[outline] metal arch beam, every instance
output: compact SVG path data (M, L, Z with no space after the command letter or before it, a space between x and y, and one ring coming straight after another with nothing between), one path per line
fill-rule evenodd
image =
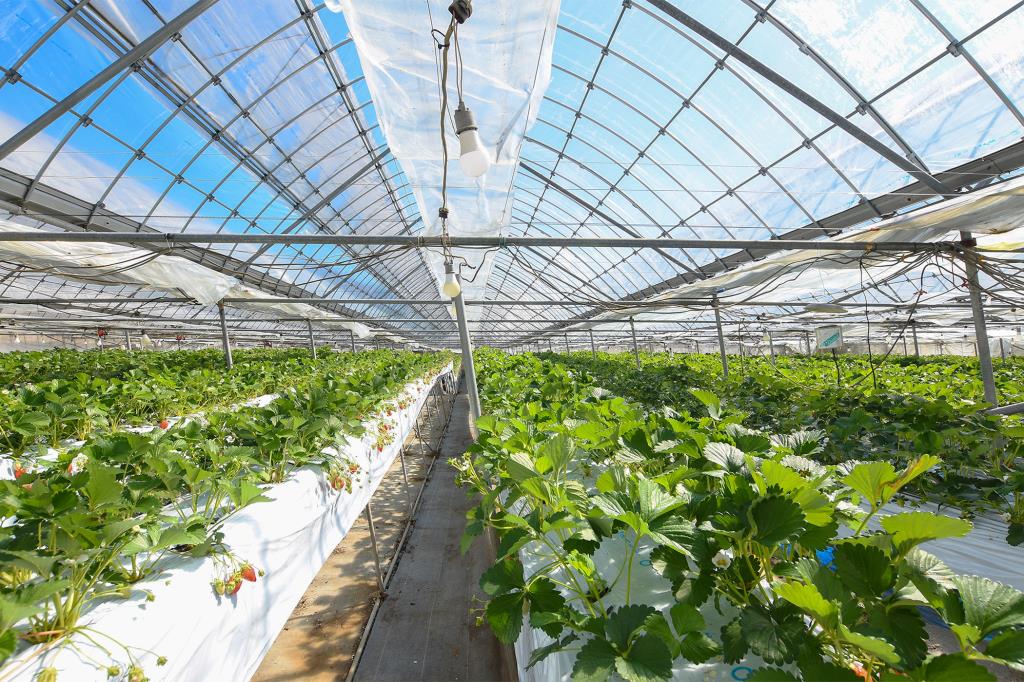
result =
M251 153L240 146L238 151L235 150L231 144L224 143L225 148L230 152L238 157L242 163L250 162L249 161L252 157ZM207 87L210 83L216 81L216 77L206 68L204 61L196 57L197 61L203 69L204 69L209 73L211 77L207 83L203 87ZM322 58L322 55L318 55L318 57L311 60L288 76L288 79L297 72L302 70L311 64L316 63L317 59ZM244 108L237 101L231 93L227 92L228 97L235 103L238 107L240 111L244 111ZM261 130L258 124L254 124L259 131L263 134L265 138L273 143L272 137L267 135L265 132ZM349 110L349 115L355 116L356 112L352 110L351 106L346 106ZM294 205L298 201L297 197L290 197L291 201ZM349 41L344 41L337 46L330 49L336 49L342 45L347 43ZM287 157L288 155L284 150L280 150L283 156ZM268 179L266 174L262 174L261 176L264 180L264 181ZM274 89L280 85L280 83L276 83L270 90ZM267 93L263 93L257 101L265 97ZM296 169L301 176L302 173L301 169ZM219 125L214 127L219 130L220 129ZM181 173L177 173L179 174L175 177L181 177ZM209 146L209 142L204 148L204 149ZM288 25L292 25L296 22L293 22ZM346 104L349 105L348 101L346 99ZM257 169L257 175L260 175L258 171ZM167 195L165 190L165 192L163 196ZM232 62L233 66L236 62ZM158 201L154 206L158 205ZM384 278L385 282L388 278ZM173 173L168 173L173 176ZM250 48L255 50L255 45L254 48ZM235 168L231 171L234 172ZM215 138L218 136L212 136ZM192 162L189 162L190 166ZM282 28L278 30L283 30ZM228 206L224 208L229 208ZM172 96L172 100L174 99ZM237 120L237 115L236 118ZM173 187L173 182L172 185ZM159 15L158 16L159 19Z
M617 33L628 6L624 2L620 9L601 53L594 67L590 82L596 80L605 59L605 50L609 49ZM574 112L581 112L589 98L592 89L586 89L579 104ZM548 189L545 185L534 211L538 209ZM564 139L560 153L564 154L569 142L569 136ZM553 175L563 157L559 155L553 165ZM570 127L570 133L574 131L578 121L575 117ZM529 223L524 230L524 235L529 229Z
M835 111L711 29L678 8L667 0L648 0L646 1L720 49L728 56L736 59L859 141L880 156L924 183L939 195L948 196L954 194L947 186L930 173L913 162L899 155Z
M133 64L149 56L169 39L219 1L217 0L198 0L174 19L166 23L137 45L98 73L88 81L13 135L0 146L0 160L4 159L12 152L37 135L77 104L84 100L106 83Z
M138 223L103 209L98 209L82 200L45 185L39 185L36 196L46 214L45 222L61 228L66 232L48 234L73 236L77 234L89 238L104 239L104 232L127 230L135 236L145 239L147 235L154 237L158 245L164 234L147 231ZM242 262L219 252L199 247L190 247L175 253L197 263L201 259L219 271L236 277L242 282L266 291L293 298L302 297L307 293L302 288L281 280L257 281L244 270ZM21 206L20 199L31 180L5 169L0 169L0 208L4 208L15 214L31 214L29 207ZM320 307L345 316L352 316L352 311L346 309L343 304L321 302ZM91 221L87 225L84 216L91 216Z
M810 45L804 41L787 25L772 14L769 7L762 7L752 0L741 0L766 20L797 46L800 51L808 56L857 103L857 106L862 108L909 158L926 170L927 166L920 157L866 97L834 67L826 60Z
M754 95L806 141L808 137L792 118L769 98L742 73L732 67L727 60L718 63L736 79L748 87ZM638 5L634 7L672 30L710 58L716 59L715 55L708 47L685 32L674 26L667 20ZM851 181L816 144L811 143L810 148L814 150L845 184L864 201L868 200ZM633 62L619 52L611 51L619 58L652 77L672 92L677 92L642 66ZM708 166L691 150L679 140L673 136L673 140L693 156L727 188L730 185ZM717 69L713 69L711 73L706 77L689 98L684 97L679 93L681 99L692 101L699 93ZM711 120L700 107L695 110L711 122ZM737 44L747 36L755 24L737 40ZM737 196L756 217L756 212L741 198ZM778 164L781 159L765 166L768 170ZM772 179L781 189L786 190L773 175ZM810 217L809 213L792 197L795 204L803 210ZM650 145L644 149L645 153ZM752 154L744 150L749 156ZM737 186L730 189L739 189Z
M296 18L252 45L229 62L185 98L181 100L162 122L154 129L138 148L132 151L145 151L149 144L181 113L185 112L207 88L215 84L221 77L263 46L300 21L301 17ZM110 191L127 172L131 166L139 158L135 155L127 160L125 164L100 198L99 203L104 202ZM168 170L169 175L175 175Z
M658 125L659 131L666 131L686 108L691 108L722 134L739 150L759 167L764 167L759 159L742 143L713 117L709 115L693 100L711 77L707 77L690 97L685 96L653 73L616 51L609 48L608 53L643 73L682 101L681 105L665 124L658 124L635 106L600 86L593 85L654 124ZM789 190L773 176L769 177L797 208L809 219L813 221L813 216ZM729 72L750 88L758 98L767 103L770 108L779 113L777 108L765 98L732 68L728 66ZM772 231L753 207L740 197L736 197L751 214L771 232ZM798 133L803 140L807 137L788 118L780 114L780 117ZM693 44L710 56L710 52L704 47L684 34L680 34ZM724 195L728 195L733 189L715 172L715 177L728 189ZM687 152L691 154L709 170L707 164L689 148L684 146ZM596 46L592 40L570 30L569 32ZM683 146L674 135L670 135L671 139ZM578 75L568 72L578 78ZM563 71L562 67L555 67ZM697 202L703 206L704 202ZM652 141L647 148L651 147Z
M598 197L597 205L605 204L612 195L620 196L654 224L658 225L651 214L643 208L619 186L623 179L631 174L629 170L617 162L609 155L593 143L577 134L573 134L572 138L608 159L621 170L623 175L614 183L568 153L562 153L562 156L571 160L582 170L608 186L603 197ZM667 202L655 193L653 189L644 181L633 178L671 213L682 221L681 215ZM537 139L527 135L525 139L533 144L550 151L557 151L548 145ZM567 131L538 117L538 120L564 134L569 134ZM659 225L658 228L663 237L671 237L671 230ZM555 167L551 169L550 177L553 182L555 176L566 177ZM696 269L700 270L700 265L687 253L688 258ZM691 230L695 237L699 236ZM736 236L729 232L730 237ZM520 162L524 160L521 154Z
M566 224L577 225L583 222L570 212L568 207L559 202L546 202L541 200L548 187L540 183L540 193L534 192L532 188L518 186L511 209L513 217L519 210L516 204L523 204L527 209L525 213L532 213L532 220L528 214L524 220L526 226L523 231L523 235L531 228L541 234L548 234L548 225L559 222L553 212L566 216ZM612 259L600 253L586 263L595 275L599 274L599 268L607 269L613 266ZM521 196L526 194L537 200L537 204L531 204ZM495 289L500 292L504 282L497 284ZM551 233L560 234L560 230L550 230Z
M702 169L721 183L724 188L729 188L729 184L722 178L698 155L687 145L670 134L669 138L688 154L695 159ZM598 127L621 140L625 144L633 148L637 153L644 152L646 157L646 149L641 149L621 135L596 119L583 112L579 112L581 118ZM698 205L705 205L687 187L678 181L675 176L667 171L656 161L651 160L664 172ZM571 111L572 109L565 104L545 95L544 100ZM712 215L722 228L728 231L727 227L723 225ZM694 230L685 224L695 236L699 236ZM547 124L545 119L538 117L538 121ZM689 218L686 218L683 222L688 222ZM647 150L652 145L648 144Z
M910 0L911 4L949 41L948 51L955 57L957 52L962 55L998 98L1023 127L1024 125L1024 115L1017 106L981 65L977 61L966 47L960 44L951 32L933 13L918 0ZM1017 3L1019 8L1021 3Z
M534 215L541 214L540 221L535 217L531 226L536 232L546 235L549 231L545 229L550 223L547 217L552 215L548 208L556 209L562 213L567 213L566 208L553 202L544 202L545 209L532 206L518 196L514 200L512 208L513 217L518 210L515 202L523 203L527 208L534 209ZM614 276L620 274L611 272L617 263L607 253L599 252L589 258L584 264L595 279L605 274L611 274L615 280L620 278ZM519 187L516 194L527 193L534 197L540 196L524 187ZM640 273L633 265L629 264L630 271L639 277ZM524 292L530 289L530 285L523 280L519 280L526 286ZM629 273L621 273L622 278L629 279ZM558 230L549 230L557 236L562 233ZM495 290L500 295L502 289L499 285ZM576 293L577 289L570 293Z
M36 51L42 47L58 30L81 10L89 5L92 0L82 0L62 15L27 49L19 56L11 66L5 69L6 77L0 80L0 89L8 83L14 83L21 77L18 71Z
M599 217L631 237L639 237L639 234L597 207L590 204L556 182L530 166L521 163L520 168L538 179L549 187L595 215ZM667 260L675 264L697 277L702 277L702 275L674 257L666 253L661 249L654 249Z
M318 202L303 212L299 217L294 220L281 232L285 234L291 233L299 227L317 212L329 204L330 202L364 176L377 165L379 161L389 154L390 150L386 149L382 152L378 153L341 182ZM247 259L247 263L250 263L268 250L269 245L264 245Z
M538 223L537 214L547 215L548 211L541 208L542 205L553 207L571 217L566 208L555 202L542 200L543 193L538 194L520 186L519 191L527 193L538 199L538 204L532 207L526 201L518 197L514 200L527 205L533 211L533 216L530 226L536 228L538 224L547 225L547 220L542 220ZM602 255L600 264L593 259L591 261L591 271L595 277L600 276L616 266L616 262L609 256ZM577 237L580 230L594 213L590 213L583 220L577 221L580 228L573 229L568 236ZM590 206L589 202L580 203L581 199L578 197L570 198L570 203L586 209ZM645 279L638 269L631 264L630 268L638 278ZM549 188L548 182L554 182L553 178L546 181L542 179L541 184L543 191ZM648 261L646 257L640 257L651 269L656 269L656 264ZM527 166L526 159L520 157L520 166L524 168ZM622 222L610 225L617 229L621 229ZM565 236L563 231L555 230L556 236ZM561 177L561 172L553 170L552 175ZM635 231L623 230L626 234L635 235ZM683 270L688 268L683 264ZM527 230L522 232L525 236Z

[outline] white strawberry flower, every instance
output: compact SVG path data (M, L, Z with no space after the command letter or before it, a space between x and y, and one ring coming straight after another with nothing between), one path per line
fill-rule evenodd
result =
M727 548L716 553L712 559L712 564L719 568L724 569L730 567L733 557L733 552L731 549Z
M83 452L73 458L69 466L70 473L74 474L84 470L88 463L88 457Z

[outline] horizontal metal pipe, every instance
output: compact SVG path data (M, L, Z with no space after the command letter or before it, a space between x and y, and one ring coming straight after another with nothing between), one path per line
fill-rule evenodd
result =
M497 237L476 237L464 236L444 237L439 236L301 234L94 232L54 232L24 231L0 233L0 242L35 241L83 243L156 243L169 245L214 244L319 244L348 246L471 247L485 248L502 247L608 248L635 249L723 249L776 251L781 250L807 250L869 252L955 251L959 249L957 242L859 242L792 240L731 240L652 238L525 237L519 236Z
M616 308L629 308L699 307L712 305L710 299L682 298L677 299L650 301L603 301L540 299L478 299L465 301L466 305L478 306L529 307L558 306L600 307L607 306L612 312ZM268 304L291 303L355 305L452 305L449 299L382 299L378 298L356 299L314 298L241 298L225 297L224 303ZM183 304L200 305L191 299L178 297L172 298L142 298L118 297L77 299L42 297L0 298L0 305L81 305L104 304ZM881 302L851 303L842 304L852 311L865 308L890 309L970 309L970 304L949 302L931 303L885 303ZM768 300L734 301L720 300L721 307L781 307L802 308L813 303ZM986 309L1013 308L1016 304L994 303L985 303Z

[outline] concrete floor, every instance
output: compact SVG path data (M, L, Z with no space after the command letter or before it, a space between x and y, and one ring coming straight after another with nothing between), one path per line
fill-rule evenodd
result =
M355 678L359 680L388 681L437 680L502 681L516 678L510 651L495 640L486 627L476 627L473 611L478 596L477 577L491 564L490 551L482 540L465 556L459 555L459 543L470 503L454 481L455 472L446 460L462 453L470 442L467 396L461 393L456 399L448 431L436 455L412 436L406 444L406 458L413 498L425 478L431 461L436 459L414 521L371 630ZM362 519L355 524L316 576L257 671L253 682L332 682L345 680L377 595L376 572L367 523ZM388 571L407 518L407 500L400 462L396 460L372 499L372 511L384 572ZM423 438L436 445L444 424L435 406L430 407L434 419L420 421Z
M460 555L459 546L467 510L472 506L464 492L455 486L455 470L446 464L448 458L461 454L470 443L467 395L459 394L448 433L441 449L442 458L427 485L412 535L398 565L369 636L355 679L374 682L449 681L501 681L515 678L510 649L500 645L487 628L475 624L475 610L479 609L482 594L478 587L478 576L492 564L492 549L479 539L465 555Z
M256 682L290 682L296 680L326 682L345 679L377 593L376 572L366 517L361 517L333 552L310 585L252 679ZM388 569L407 518L407 499L400 461L396 458L394 464L382 481L372 500L372 513L384 570ZM406 443L406 460L410 481L410 492L414 499L435 456L412 435ZM444 423L432 404L430 421L423 412L420 435L436 445ZM447 464L439 459L434 466L439 469Z

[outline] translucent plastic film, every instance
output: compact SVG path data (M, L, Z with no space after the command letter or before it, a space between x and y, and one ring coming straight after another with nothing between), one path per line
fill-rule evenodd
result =
M94 283L125 284L163 292L179 292L204 305L212 305L225 298L279 298L242 284L236 279L181 257L161 254L155 251L108 244L69 243L38 241L0 242L0 259L70 279ZM306 304L292 303L281 296L281 303L232 303L234 307L264 312L272 310L285 315L315 320L328 327L351 329L360 339L372 335L368 327ZM29 226L0 219L0 233L33 231Z
M464 66L463 99L474 115L481 140L491 154L491 168L482 178L470 178L459 168L459 142L447 117L449 233L453 236L499 236L508 225L511 216L513 181L524 137L535 118L550 77L552 47L559 13L559 0L496 0L474 3L472 17L459 28L460 53ZM440 129L439 63L441 56L430 30L437 29L443 35L450 19L447 0L341 0L334 4L344 11L387 142L411 182L427 235L441 234L438 211L441 205L442 151ZM483 298L490 267L490 256L476 250L455 249L456 258L465 258L472 270L463 270L465 295L470 298ZM453 49L449 84L449 110L454 111L458 101ZM439 254L430 254L430 264L439 285L443 278L443 260Z

